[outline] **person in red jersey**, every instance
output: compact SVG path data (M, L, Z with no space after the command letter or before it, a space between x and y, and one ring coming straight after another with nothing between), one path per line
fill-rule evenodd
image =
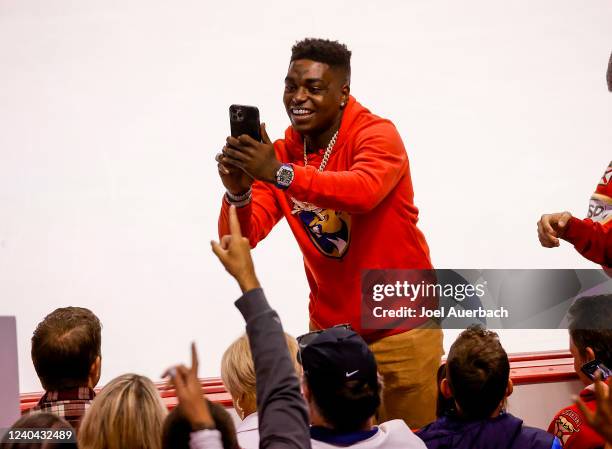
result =
M596 410L597 402L592 379L582 372L582 367L587 363L595 361L607 367L612 366L612 330L610 326L612 322L612 294L578 298L569 310L569 319L570 351L574 359L574 368L585 388L580 392L580 398L582 405L592 411ZM605 443L603 439L590 424L583 410L576 404L571 404L558 412L549 425L548 431L558 437L564 449L594 449L603 447Z
M541 244L545 247L554 247L559 246L559 238L563 239L574 245L577 251L586 258L607 268L608 272L612 266L612 163L611 161L590 200L588 218L581 220L574 217L569 212L565 212L543 215L538 225L538 231Z
M286 78L283 101L292 125L285 131L285 138L271 143L262 124L262 143L245 135L227 138L227 143L217 158L219 174L226 189L219 221L219 236L228 234L228 213L230 204L236 205L243 232L254 248L281 218L285 217L303 254L306 274L310 289L310 325L312 329L325 329L337 324L348 323L363 336L376 356L386 386L379 421L402 418L412 427L422 426L435 418L436 374L442 352L442 332L438 329L364 329L361 322L361 276L364 269L431 269L429 251L424 235L417 227L418 211L414 204L408 157L399 133L391 122L373 114L350 95L350 50L337 42L319 39L306 39L294 45Z
M612 162L610 162L590 200L587 218L583 220L577 219L568 212L561 212L543 215L538 223L538 236L542 246L550 248L560 246L559 239L563 239L574 245L577 251L586 258L603 266L607 273L612 277ZM609 91L612 92L612 56L611 54L607 71L607 82Z

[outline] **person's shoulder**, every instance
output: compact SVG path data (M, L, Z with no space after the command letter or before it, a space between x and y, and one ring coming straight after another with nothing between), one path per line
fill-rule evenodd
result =
M37 413L44 411L42 407L44 407L43 405L37 404L36 405L27 409L21 411L21 416L30 414Z
M239 444L242 449L259 449L259 441L260 441L258 428L253 429L251 428L247 428L243 429L237 428L236 430L236 434Z
M542 429L534 427L523 425L521 430L524 438L528 441L533 444L534 441L538 441L544 445L551 446L555 437L556 436Z
M362 119L357 119L349 131L347 138L352 144L353 151L359 152L367 149L380 154L384 154L394 158L406 159L406 150L402 139L397 129L391 121L373 116Z
M399 137L399 133L396 127L392 121L386 118L384 118L372 113L367 108L361 108L355 116L351 126L351 133L358 136L379 135L385 135L389 137Z
M408 425L401 419L394 419L389 421L384 422L378 425L378 428L384 431L388 432L392 431L399 432L408 432L412 433L412 431Z
M241 422L237 424L236 429L237 433L242 432L249 432L253 431L258 432L258 427L259 425L258 420L258 416L257 412L250 414L244 418Z
M384 447L397 447L420 448L424 448L426 447L424 443L410 428L403 420L399 419L395 419L378 424L379 432L385 434L386 440Z
M564 416L572 420L580 423L584 421L584 417L578 406L574 402L561 409L556 413L553 422L561 416ZM579 393L580 398L589 408L594 409L596 405L594 392L592 386L588 386Z
M594 194L594 197L601 197L608 200L612 198L612 160L605 170L600 180L599 181Z

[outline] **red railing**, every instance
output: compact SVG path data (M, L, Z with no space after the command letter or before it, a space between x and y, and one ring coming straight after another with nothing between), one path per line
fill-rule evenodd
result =
M511 377L515 385L526 384L570 381L578 378L573 366L573 359L568 351L550 351L552 352L520 353L510 355ZM212 401L227 407L232 407L231 397L222 382L219 378L203 378L201 382L203 393ZM158 382L156 385L165 404L170 410L178 404L174 388L162 382ZM34 406L42 396L42 392L25 393L20 396L21 410L26 410Z

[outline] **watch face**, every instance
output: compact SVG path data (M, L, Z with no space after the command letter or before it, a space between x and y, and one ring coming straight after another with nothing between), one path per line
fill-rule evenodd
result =
M284 188L288 187L291 183L293 179L294 175L293 169L289 166L284 165L280 167L277 173L276 179L277 181L277 185Z
M291 180L291 175L292 175L291 171L286 169L287 168L283 168L283 170L281 170L280 177L280 182L284 184L285 184Z

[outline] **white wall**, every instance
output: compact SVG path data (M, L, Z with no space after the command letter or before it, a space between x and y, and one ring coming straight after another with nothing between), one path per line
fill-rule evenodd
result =
M589 196L610 159L612 100L605 87L605 69L612 45L612 4L607 1L532 0L392 1L227 2L135 0L0 0L0 315L17 315L22 392L40 389L29 358L29 339L37 322L55 307L70 305L90 306L103 321L103 383L123 372L136 371L156 378L169 363L187 360L189 340L196 339L203 359L201 375L217 375L220 357L227 344L243 330L240 316L232 304L239 291L211 253L208 240L216 237L216 222L222 191L213 159L228 133L227 108L230 103L258 104L271 136L280 137L288 122L280 100L292 43L309 35L345 41L353 52L352 92L365 106L395 122L407 145L421 222L437 268L593 267L566 245L553 251L540 248L534 227L540 213L567 209L584 216ZM284 222L254 252L260 278L290 333L299 334L307 329L307 289L299 252ZM511 352L566 347L565 332L516 332L503 333L504 343Z
M552 419L558 411L571 404L573 396L578 395L584 386L581 382L577 380L572 381L525 384L516 385L512 394L508 399L507 411L521 418L527 425L544 429L547 429Z

